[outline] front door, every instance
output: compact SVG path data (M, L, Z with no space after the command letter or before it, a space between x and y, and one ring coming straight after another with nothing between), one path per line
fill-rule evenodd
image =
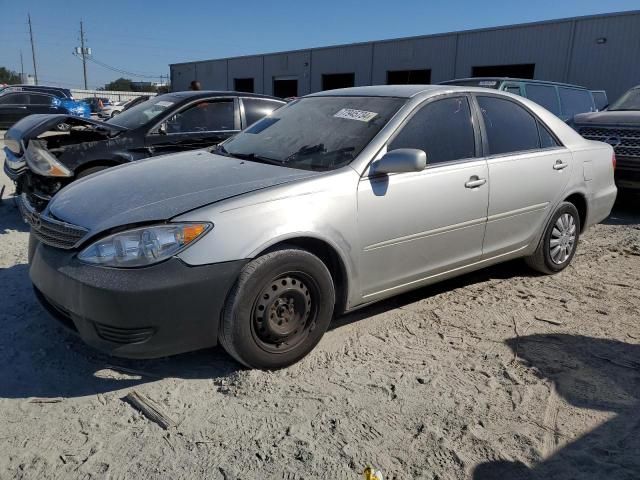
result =
M482 119L490 181L488 220L483 250L486 256L493 256L525 248L541 230L550 210L559 201L569 178L572 157L570 152L560 144L547 127L521 104L509 99L492 96L476 96Z
M159 155L193 149L199 149L214 145L227 139L239 130L239 117L237 113L237 101L233 98L205 100L192 104L164 119L160 125L152 130L147 136L145 141L146 145L154 155Z
M427 152L427 168L420 172L405 173L362 177L358 189L358 227L361 240L360 263L360 280L363 300L373 300L416 287L441 274L473 262L481 257L487 212L489 187L486 161L478 157L480 149L478 136L471 112L469 100L465 95L432 100L418 110L389 142L387 149L414 148Z

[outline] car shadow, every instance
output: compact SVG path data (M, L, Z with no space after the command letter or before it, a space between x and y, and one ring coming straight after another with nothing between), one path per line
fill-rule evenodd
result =
M609 217L602 222L603 223L609 225L640 225L640 195L626 192L619 192L615 205Z
M22 219L15 203L14 197L0 198L0 235L5 234L10 231L29 232L29 226Z
M625 479L638 478L640 472L640 346L615 340L563 334L551 335L541 334L509 339L506 344L542 378L549 380L558 396L575 407L614 413L614 417L573 440L542 461L529 467L520 462L498 461L483 463L476 467L472 475L473 480L594 479ZM557 425L546 425L556 442L561 433L557 429Z

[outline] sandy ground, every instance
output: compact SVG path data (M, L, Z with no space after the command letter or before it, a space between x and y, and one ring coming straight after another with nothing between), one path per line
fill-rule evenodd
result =
M92 478L329 479L357 479L366 465L376 465L388 479L623 479L640 478L640 208L632 201L619 205L611 218L582 237L574 264L558 276L535 276L520 262L513 262L404 295L338 319L312 354L288 370L271 373L243 370L218 348L154 361L125 361L100 355L57 327L38 306L30 289L26 259L27 232L9 198L2 199L0 213L0 478ZM164 431L122 399L131 389L153 398L179 426Z

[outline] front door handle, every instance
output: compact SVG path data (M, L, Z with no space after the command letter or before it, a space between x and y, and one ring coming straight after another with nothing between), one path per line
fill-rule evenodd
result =
M568 163L564 162L561 160L557 160L553 166L554 170L562 170L568 167Z
M485 184L487 180L484 178L479 178L478 176L474 175L475 176L471 176L469 180L465 183L465 187L470 189L479 187Z

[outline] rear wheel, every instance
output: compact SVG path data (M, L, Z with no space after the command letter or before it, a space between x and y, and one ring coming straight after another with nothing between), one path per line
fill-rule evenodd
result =
M579 214L575 206L569 202L562 202L554 213L549 222L534 254L525 259L528 265L534 269L546 274L558 273L569 265L576 251L581 226Z
M335 301L334 285L329 271L323 262L313 254L297 248L286 248L269 253L252 261L245 266L227 300L219 334L220 342L227 352L241 363L251 368L276 369L293 364L309 353L319 341L328 327L332 317Z

